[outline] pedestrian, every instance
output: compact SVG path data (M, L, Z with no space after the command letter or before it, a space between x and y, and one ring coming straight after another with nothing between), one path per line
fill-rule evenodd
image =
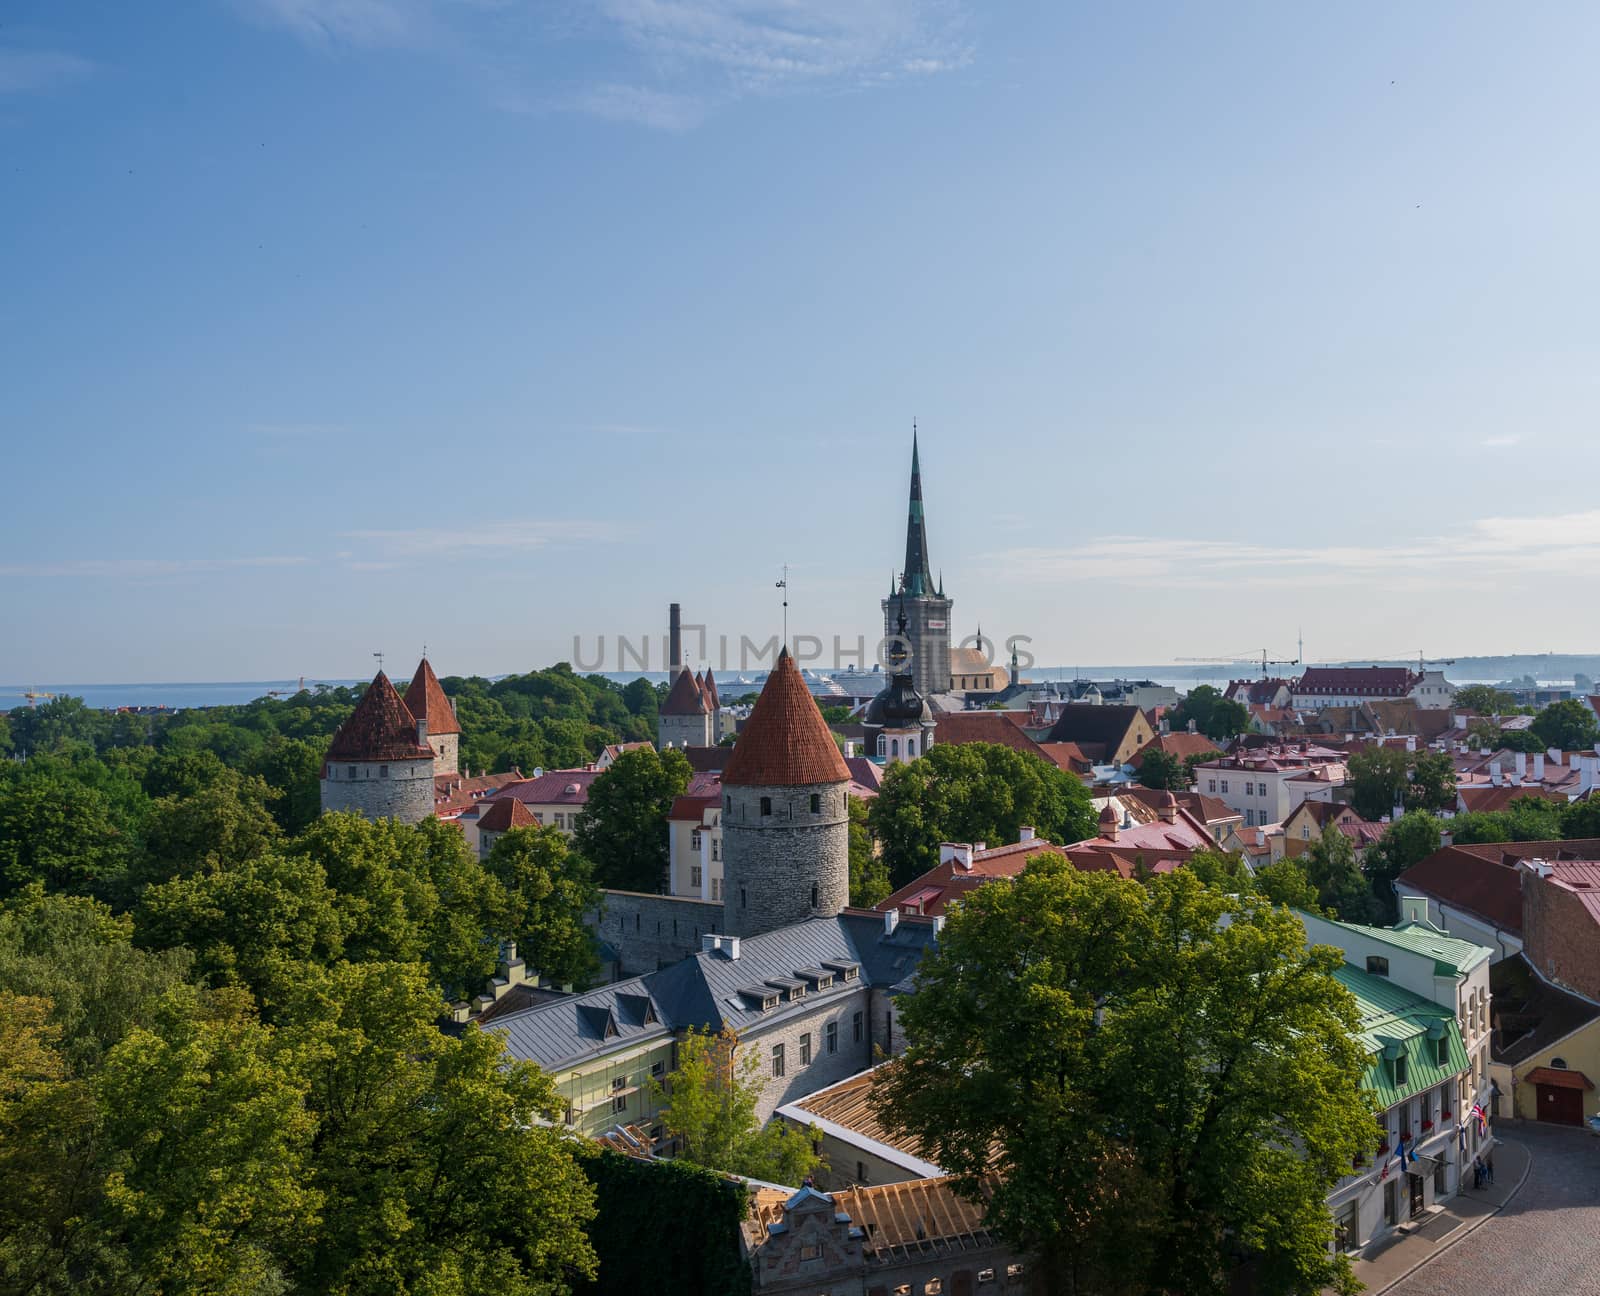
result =
M1484 1163L1487 1180L1491 1185L1495 1182L1494 1164L1493 1160L1492 1151L1485 1155Z
M1475 1190L1483 1188L1484 1172L1484 1168L1481 1159L1475 1156L1473 1162L1473 1186Z

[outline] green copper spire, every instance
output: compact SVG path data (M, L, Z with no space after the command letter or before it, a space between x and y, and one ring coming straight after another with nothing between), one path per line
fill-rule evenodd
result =
M918 441L914 423L912 472L911 477L905 564L901 580L901 590L910 596L919 597L931 593L934 588L929 566L923 509Z

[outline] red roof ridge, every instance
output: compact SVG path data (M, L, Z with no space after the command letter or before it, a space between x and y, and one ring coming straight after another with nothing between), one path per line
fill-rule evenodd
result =
M816 703L785 647L768 677L722 773L724 786L791 786L850 781L849 770Z
M428 735L460 734L461 730L452 705L439 682L427 658L423 656L403 699L407 708L416 719L426 720Z

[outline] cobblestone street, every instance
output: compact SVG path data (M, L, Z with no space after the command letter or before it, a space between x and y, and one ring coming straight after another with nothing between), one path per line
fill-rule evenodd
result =
M1481 1292L1488 1296L1548 1296L1552 1293L1600 1294L1600 1139L1580 1129L1520 1122L1506 1137L1526 1144L1534 1160L1527 1181L1502 1211L1413 1274L1389 1289L1391 1296L1460 1296L1465 1292Z

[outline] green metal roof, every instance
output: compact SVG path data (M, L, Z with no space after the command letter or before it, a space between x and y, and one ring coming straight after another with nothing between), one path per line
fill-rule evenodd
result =
M1360 1037L1374 1060L1363 1080L1363 1086L1372 1090L1386 1109L1448 1081L1470 1065L1455 1015L1444 1007L1407 990L1384 978L1346 964L1332 974L1356 997L1360 1019ZM1407 1059L1407 1075L1405 1085L1395 1085L1393 1061L1383 1055L1392 1050ZM1447 1042L1445 1063L1437 1062L1437 1039L1442 1036Z
M1346 922L1334 923L1376 940L1434 958L1436 964L1435 975L1458 977L1484 959L1492 958L1493 950L1450 936L1426 922L1414 922L1391 928L1369 926Z

